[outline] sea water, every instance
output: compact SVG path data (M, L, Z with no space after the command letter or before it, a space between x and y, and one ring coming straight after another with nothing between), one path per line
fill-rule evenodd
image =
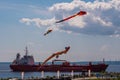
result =
M21 76L22 72L12 72L12 71L9 66L11 63L9 62L0 62L0 78L13 78L18 77L16 78L21 78ZM108 72L116 72L120 73L120 61L108 61L105 63L109 65L107 69L105 70ZM24 74L25 78L29 78L33 77L36 78L40 78L41 76L41 72L24 72ZM48 76L56 76L57 74L57 72L44 72L45 77ZM77 64L86 64L89 62L73 62L74 65L74 63ZM60 72L60 74L68 75L72 74L69 72L63 72L65 73ZM93 62L93 64L96 64L98 62ZM79 72L75 72L75 74L79 74Z

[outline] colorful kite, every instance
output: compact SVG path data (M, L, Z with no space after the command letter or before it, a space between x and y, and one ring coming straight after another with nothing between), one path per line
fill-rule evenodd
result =
M59 21L57 21L54 23L59 23L70 19L77 16L81 16L87 14L85 11L82 11L78 12L78 13L66 18Z
M71 16L61 20L55 22L55 23L59 23L70 19L77 16L81 16L87 14L87 12L83 11L81 11ZM52 30L51 29L47 31L44 35L44 36L48 34L54 30Z
M59 56L60 55L65 54L69 51L70 47L70 46L66 47L65 46L65 50L57 52L48 57L41 65L42 66L48 61L52 58L54 57L58 58Z
M45 34L44 32L44 36L45 36L51 32L52 32L52 29L49 29Z

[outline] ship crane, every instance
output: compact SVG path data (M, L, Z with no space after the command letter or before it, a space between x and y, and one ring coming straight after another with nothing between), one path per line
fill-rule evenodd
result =
M54 57L58 58L60 56L58 55L66 54L70 48L70 46L66 47L65 46L65 50L54 53L45 60L41 65L42 66L45 64L47 64L45 63Z

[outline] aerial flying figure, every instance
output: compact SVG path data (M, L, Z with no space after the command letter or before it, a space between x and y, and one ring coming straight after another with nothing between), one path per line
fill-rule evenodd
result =
M65 50L54 53L45 60L41 65L42 66L48 61L52 58L54 57L58 58L59 56L60 55L65 54L69 51L70 47L70 46L66 47L65 46Z
M61 20L55 22L55 23L59 23L70 19L77 16L81 16L87 14L87 12L83 11L81 11L71 16Z
M56 23L58 23L66 21L77 16L82 16L87 14L87 12L85 11L81 11L73 15L63 19L55 22ZM44 36L52 32L54 30L50 29L44 34Z
M49 31L48 29L46 33L44 33L44 37L45 36L51 32L52 32L52 29L49 29Z

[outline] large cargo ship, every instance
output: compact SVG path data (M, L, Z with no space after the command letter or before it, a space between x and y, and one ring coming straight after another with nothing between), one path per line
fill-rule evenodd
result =
M49 72L54 72L58 71L65 72L72 72L70 71L79 72L88 72L86 71L91 70L91 72L100 72L105 71L108 66L108 65L104 63L104 61L101 63L94 64L91 62L90 62L87 64L82 65L84 64L79 65L81 64L73 64L65 60L62 60L56 59L60 56L58 55L66 54L70 48L71 47L65 47L65 50L58 52L57 52L53 54L44 61L43 63L35 64L33 56L29 55L28 56L28 51L26 46L26 53L21 59L20 56L19 52L16 56L16 59L14 60L10 66L10 67L12 70L13 71L18 71L31 72L35 71L36 72L42 71ZM46 64L51 58L55 57L57 58L50 63L52 64Z

